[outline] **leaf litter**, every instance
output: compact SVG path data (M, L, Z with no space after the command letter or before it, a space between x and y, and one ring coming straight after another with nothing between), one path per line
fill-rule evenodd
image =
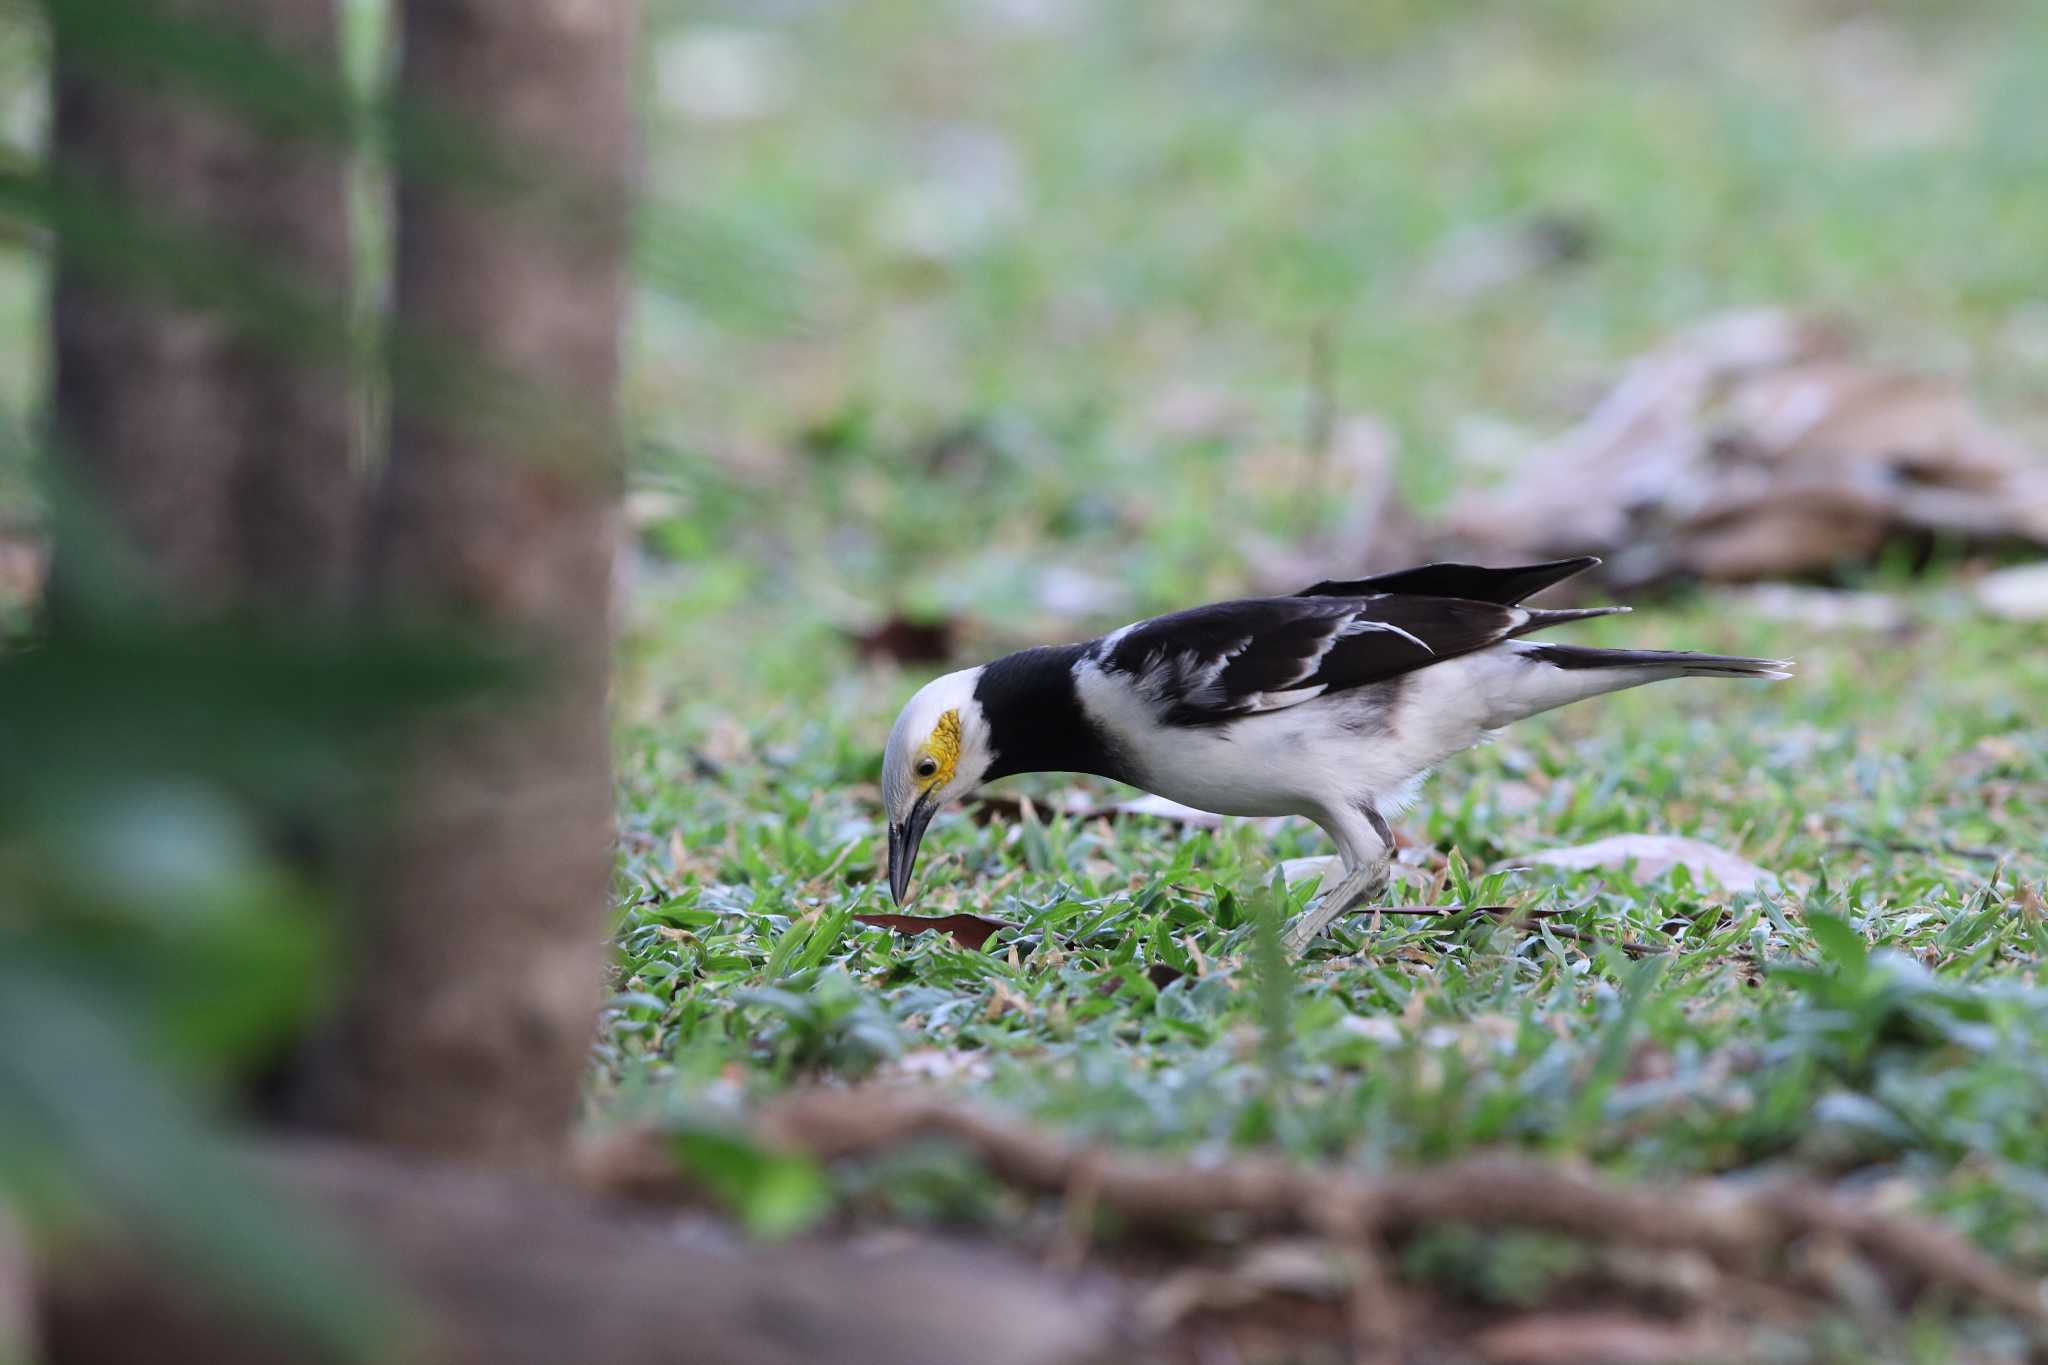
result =
M1599 554L1610 584L1627 587L1680 579L1738 582L1822 576L1875 562L1895 546L1920 554L1932 540L1995 548L2017 543L2048 548L2048 460L1989 420L1954 381L1891 369L1863 359L1846 328L1822 318L1766 309L1717 317L1692 328L1632 363L1580 424L1528 454L1505 486L1458 500L1446 518L1451 539L1474 553L1507 558Z

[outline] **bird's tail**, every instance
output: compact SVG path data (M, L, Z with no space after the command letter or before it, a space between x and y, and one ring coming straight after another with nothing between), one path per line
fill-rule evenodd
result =
M1773 679L1788 677L1788 661L1673 651L1624 650L1523 641L1517 641L1507 647L1514 658L1507 671L1478 690L1486 701L1485 727L1491 729L1588 698L1667 679L1694 676Z
M1620 670L1649 674L1636 680L1645 682L1660 678L1694 676L1746 677L1770 679L1789 678L1792 661L1674 651L1628 650L1545 643L1521 646L1523 652L1530 658L1567 671Z

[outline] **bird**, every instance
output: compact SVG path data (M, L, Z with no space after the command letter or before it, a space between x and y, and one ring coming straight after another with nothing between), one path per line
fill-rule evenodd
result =
M888 736L882 762L889 887L897 906L907 902L920 842L937 812L991 780L1031 771L1087 774L1127 784L1187 806L1226 816L1302 816L1320 826L1336 844L1346 876L1288 930L1287 943L1299 952L1338 914L1383 890L1395 842L1389 821L1412 804L1432 769L1519 720L1604 693L1680 676L1775 679L1790 677L1791 661L1677 651L1598 648L1524 638L1554 626L1628 611L1622 606L1547 609L1522 605L1526 599L1599 564L1593 556L1511 567L1435 563L1359 579L1318 583L1294 595L1233 599L1142 620L1087 641L1027 649L930 680L905 703Z

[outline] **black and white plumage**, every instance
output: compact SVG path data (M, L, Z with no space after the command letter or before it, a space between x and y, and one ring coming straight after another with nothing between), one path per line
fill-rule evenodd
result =
M1392 849L1387 818L1409 804L1431 768L1517 720L1601 693L1681 676L1787 677L1784 661L1676 652L1609 650L1531 641L1521 637L1566 622L1628 610L1618 607L1547 611L1522 605L1524 599L1599 562L1586 558L1502 569L1442 563L1354 581L1320 583L1295 596L1228 601L1141 621L1087 642L1029 650L938 678L903 708L884 753L883 793L890 819L890 881L901 902L922 833L937 808L991 779L1027 771L1070 771L1116 779L1195 808L1236 816L1305 815L1332 835L1352 879L1309 918L1312 933L1365 889Z

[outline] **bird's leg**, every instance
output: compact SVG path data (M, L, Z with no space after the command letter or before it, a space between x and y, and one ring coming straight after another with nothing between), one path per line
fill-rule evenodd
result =
M1389 880L1389 860L1383 856L1366 860L1354 868L1334 887L1323 892L1320 897L1285 933L1283 941L1291 952L1299 954L1338 916L1384 892Z
M1360 841L1343 840L1347 875L1337 885L1322 892L1318 900L1286 931L1282 940L1290 951L1299 955L1336 917L1383 893L1388 884L1394 842L1390 828L1376 810L1366 807L1361 813L1371 825L1375 844L1360 849Z

